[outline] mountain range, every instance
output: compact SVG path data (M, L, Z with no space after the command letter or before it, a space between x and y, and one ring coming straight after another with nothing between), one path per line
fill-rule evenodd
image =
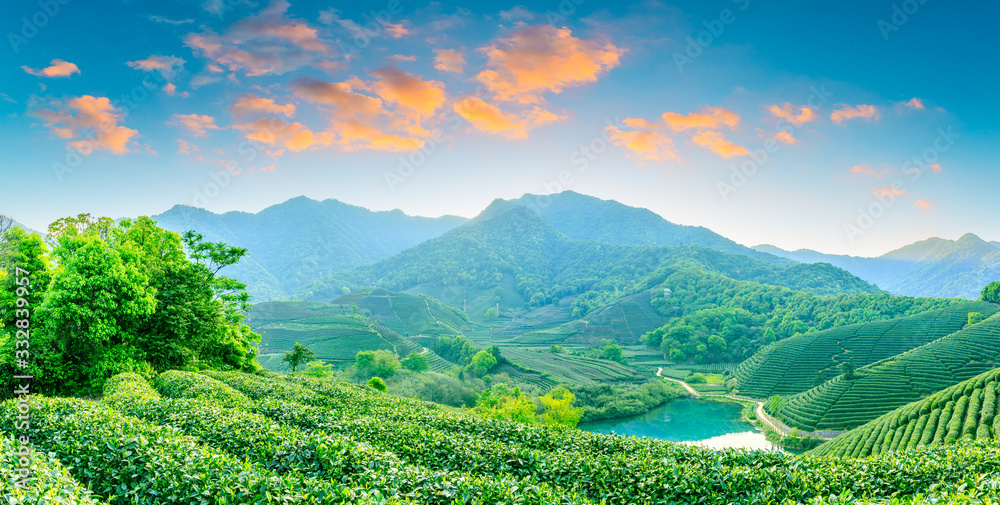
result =
M973 234L969 233L954 241L940 238L932 238L911 244L878 257L872 258L825 254L806 249L788 251L769 245L755 246L756 250L803 263L828 263L843 269L892 293L913 296L978 298L983 286L1000 278L1000 242L988 242Z

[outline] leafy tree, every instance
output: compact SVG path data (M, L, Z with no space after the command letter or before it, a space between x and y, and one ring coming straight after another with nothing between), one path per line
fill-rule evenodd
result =
M320 360L311 360L306 364L306 368L304 372L305 375L317 378L327 378L333 375L333 364L326 364Z
M407 355L407 356L401 363L402 366L407 369L419 373L429 369L429 363L427 357L419 352L413 351Z
M708 350L714 354L721 354L725 352L727 348L727 344L725 340L721 337L717 335L713 335L708 338L707 345Z
M367 381L367 385L379 391L383 392L387 392L387 386L383 379L376 376Z
M564 387L560 386L555 388L545 395L539 398L544 411L542 415L542 423L550 425L558 425L570 427L575 427L585 413L583 408L574 407L576 396Z
M812 385L813 388L818 387L825 383L825 378L821 371L817 371L816 375L815 375L813 380Z
M373 351L362 351L357 353L355 367L357 372L362 376L375 376L385 378L395 375L400 370L400 364L397 357L393 352L385 350L377 350Z
M601 354L602 358L620 363L624 363L624 360L621 348L616 341L611 341L611 342L603 346Z
M855 377L855 364L853 358L852 358L845 362L841 366L841 372L846 380L853 380Z
M1000 281L992 282L983 288L980 300L989 302L997 304L1000 304Z
M488 319L497 319L498 317L498 312L496 307L492 307L488 309L487 309L485 313L485 317Z
M985 320L985 316L978 312L970 312L968 315L968 321L967 325L971 326L972 325L976 324Z
M498 383L482 393L477 403L476 411L485 416L497 419L507 419L529 424L535 424L537 420L535 414L535 406L531 399L522 393L519 387L512 388L505 383Z
M295 342L293 346L293 350L285 353L282 359L282 361L288 364L291 368L293 373L295 372L300 364L309 363L315 359L315 353L302 344Z
M481 350L474 355L469 366L466 369L476 377L481 377L490 371L497 363L497 359L489 352L485 350Z

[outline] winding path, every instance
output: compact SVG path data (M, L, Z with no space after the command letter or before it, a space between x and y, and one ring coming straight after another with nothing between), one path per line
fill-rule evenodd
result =
M663 376L661 375L662 367L659 367L656 372L656 376L660 377L666 380L678 383L683 386L686 390L696 397L700 397L703 395L694 389L687 383L681 380Z

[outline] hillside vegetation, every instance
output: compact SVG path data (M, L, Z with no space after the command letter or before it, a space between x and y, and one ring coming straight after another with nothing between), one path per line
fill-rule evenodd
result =
M738 450L715 451L695 446L491 420L342 383L212 372L202 375L170 371L153 387L133 373L109 380L102 401L39 398L35 403L37 448L67 466L74 484L59 472L39 476L70 495L83 485L113 505L137 503L181 504L199 503L320 504L489 504L779 503L786 502L843 503L833 496L876 500L894 497L897 503L924 503L927 492L933 498L956 492L972 498L997 487L990 475L1000 463L1000 453L990 441L954 444L906 453L905 465L896 453L859 460L828 459ZM17 415L16 400L0 405L3 430L9 429ZM144 470L153 463L157 472Z
M333 300L332 304L348 307L356 306L369 316L397 332L407 336L422 335L462 335L469 325L469 318L464 312L449 306L430 296L392 292L377 288L370 288L355 291Z
M927 344L858 369L850 379L840 376L808 391L787 398L778 415L786 424L806 430L821 429L843 430L859 426L889 411L992 369L1000 362L1000 313L993 317Z
M984 302L968 302L908 317L839 327L792 337L769 345L742 363L735 372L737 387L741 394L762 399L773 395L788 395L806 391L840 374L842 364L853 361L854 366L861 367L896 355L934 341L962 329L968 322L968 314L972 312L991 315L997 311L997 306Z
M813 450L812 454L823 456L850 457L862 457L922 447L934 447L963 440L991 440L1000 438L1000 416L996 416L998 389L1000 382L1000 370L992 370L961 382L922 399L898 408Z

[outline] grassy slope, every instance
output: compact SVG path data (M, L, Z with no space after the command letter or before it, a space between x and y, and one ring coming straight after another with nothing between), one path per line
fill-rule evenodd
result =
M894 357L858 369L854 380L838 377L810 390L788 398L779 416L786 424L805 429L830 429L837 430L855 428L885 413L947 387L968 379L995 367L1000 357L1000 313L985 321Z
M783 395L796 394L810 389L819 370L826 380L840 374L840 365L853 358L856 367L861 367L893 356L933 341L960 330L967 322L968 312L979 312L989 316L998 310L995 305L981 302L970 302L905 318L845 326L784 339L760 350L737 368L736 376L741 394L762 398L776 394Z
M1000 428L996 414L997 388L1000 384L1000 370L993 370L966 380L927 397L898 408L813 450L811 454L821 456L860 457L924 446L935 446L960 439L996 439Z

